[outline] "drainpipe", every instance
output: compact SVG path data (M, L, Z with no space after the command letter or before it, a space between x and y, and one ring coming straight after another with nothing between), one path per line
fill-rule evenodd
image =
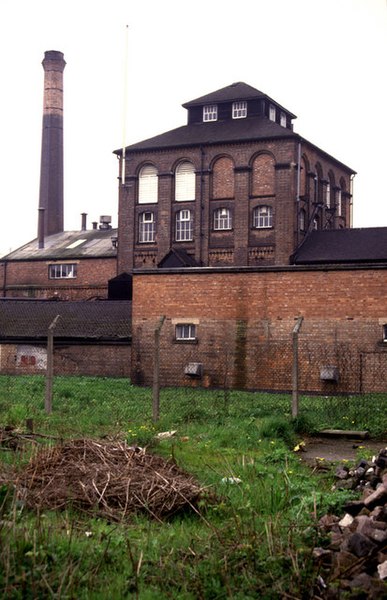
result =
M45 209L46 208L40 207L38 209L38 248L43 250L44 246L45 226L44 227Z
M204 188L203 184L203 180L204 158L205 154L202 145L200 148L201 156L200 179L200 193L199 191L200 197L200 230L199 259L199 264L202 265L203 249L203 242L204 236L202 231L203 217L204 208L203 201L203 192L204 194L203 188Z
M297 209L296 214L297 215L296 222L296 245L298 248L300 241L299 221L300 217L300 196L301 174L301 140L298 144L297 170L297 192L296 205Z
M7 260L4 260L3 263L4 272L3 277L3 297L6 297L6 285L7 267Z

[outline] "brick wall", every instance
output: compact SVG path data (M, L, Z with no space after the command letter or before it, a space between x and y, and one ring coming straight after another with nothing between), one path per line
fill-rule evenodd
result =
M119 187L119 229L118 272L130 272L135 268L156 268L158 263L168 252L172 246L185 248L203 266L229 265L240 266L283 265L289 264L289 258L303 235L298 234L297 176L298 141L292 138L245 143L206 145L202 148L165 149L158 151L127 153L125 185ZM331 220L331 226L350 226L349 192L350 188L350 171L339 163L307 142L302 143L303 160L302 179L308 183L301 203L306 212L307 225L312 218L315 200L311 183L314 174L318 173L320 190L328 179L328 172L332 175L336 184L345 181L346 192L343 196L343 215ZM174 202L174 172L180 160L192 161L196 174L196 200L192 202ZM152 164L158 169L158 204L137 204L139 170L146 164ZM194 214L194 240L190 242L174 242L174 223L176 210L185 208L192 210ZM154 243L138 243L137 232L139 213L145 210L154 211L158 234ZM252 214L255 207L268 204L273 210L274 220L272 229L254 229L252 225ZM213 231L213 211L218 208L226 208L231 211L233 222L232 231ZM322 227L331 215L321 208L320 222Z
M386 269L359 269L351 268L311 270L298 268L242 272L232 271L224 273L215 270L187 273L134 274L133 309L133 377L150 384L152 371L154 330L161 315L166 316L161 335L161 378L165 385L193 383L184 373L184 367L189 362L203 362L205 376L202 381L216 386L229 385L240 388L281 390L289 390L292 386L292 332L298 316L304 317L299 336L300 389L325 393L375 391L386 388L387 362L387 349L382 340L382 325L387 322ZM177 343L174 339L175 324L180 321L197 323L197 343ZM321 368L334 365L339 371L339 383L320 380ZM385 364L384 376L377 368Z
M68 375L110 377L130 377L131 347L127 345L91 345L84 345L54 346L54 375ZM45 346L2 344L0 348L0 370L2 374L15 375L45 374L47 366L47 354Z
M74 300L89 299L95 297L107 298L108 286L108 280L117 275L117 266L116 257L107 258L80 260L73 260L77 265L77 277L66 279L48 279L48 264L73 262L71 260L61 261L7 261L6 270L3 263L1 263L0 276L0 282L3 296L14 297L50 298L55 297L62 300Z

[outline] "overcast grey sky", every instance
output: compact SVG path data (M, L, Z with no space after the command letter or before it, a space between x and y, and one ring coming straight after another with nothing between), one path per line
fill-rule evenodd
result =
M385 183L387 126L386 112L387 0L200 0L187 4L179 0L80 0L76 3L53 0L0 0L0 44L2 92L0 96L0 188L2 215L0 228L0 256L36 237L39 189L43 87L42 61L46 50L63 51L67 65L64 74L65 230L80 229L82 211L87 213L89 225L103 214L111 214L117 227L117 158L111 153L123 144L125 31L128 24L128 89L125 144L130 144L186 123L186 112L180 104L238 81L243 81L269 95L296 115L294 130L356 171L354 183L354 227L387 226L387 200Z

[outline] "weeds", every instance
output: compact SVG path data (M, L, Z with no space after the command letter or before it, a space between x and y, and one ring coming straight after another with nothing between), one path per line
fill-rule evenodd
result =
M312 599L315 574L311 549L320 543L316 524L319 517L330 510L337 511L351 495L347 490L331 492L332 476L328 473L313 475L290 448L299 435L324 427L336 427L341 423L368 429L374 434L386 431L386 396L372 396L372 411L367 409L366 400L352 397L346 399L300 398L301 415L295 422L290 419L290 396L283 394L261 394L228 390L224 392L198 389L163 389L160 396L161 418L157 424L151 424L152 405L151 390L133 386L125 379L55 378L53 412L49 417L44 412L44 380L38 377L20 378L0 377L0 403L2 407L2 423L23 429L27 418L33 418L35 431L62 438L112 436L143 446L173 460L211 492L216 501L210 503L203 499L196 510L158 523L138 514L127 524L115 524L71 510L38 513L27 510L22 500L15 498L12 485L0 485L0 598L47 598L89 600L111 598L149 600L177 599L182 600L229 598L233 600L299 598ZM4 452L0 457L0 482L7 468L14 468L28 460L29 451ZM177 430L171 439L155 439L157 432Z

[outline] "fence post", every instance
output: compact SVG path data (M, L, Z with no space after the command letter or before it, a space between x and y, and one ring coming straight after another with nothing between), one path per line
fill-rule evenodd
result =
M53 373L53 353L54 349L53 340L53 333L58 320L61 317L58 314L51 323L48 328L47 341L47 364L46 379L45 402L45 410L48 415L52 412L52 395Z
M298 358L298 336L301 326L303 320L303 316L299 316L293 329L292 336L293 357L292 376L292 418L296 418L298 415L298 397L299 393L298 386L298 375L299 371Z
M159 400L160 386L159 382L160 364L160 337L161 329L165 319L165 315L159 318L159 322L155 329L154 334L154 361L153 384L153 402L152 406L153 410L153 421L155 422L159 420L160 406Z

